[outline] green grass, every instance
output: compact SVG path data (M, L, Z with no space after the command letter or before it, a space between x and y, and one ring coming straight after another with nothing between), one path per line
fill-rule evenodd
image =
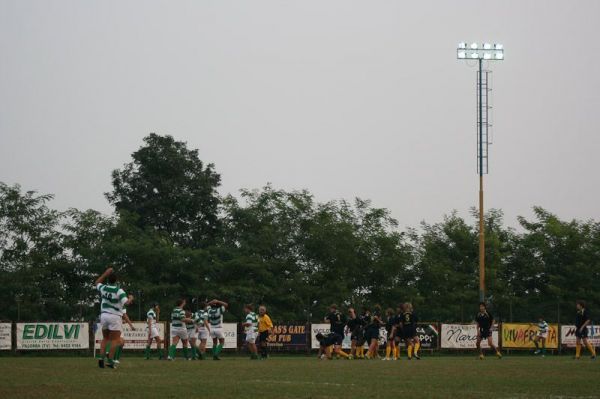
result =
M577 361L565 356L540 358L529 356L506 356L500 360L490 357L481 362L472 356L425 357L420 361L403 359L395 362L355 360L318 361L313 357L274 357L266 361L250 361L245 358L224 356L220 363L211 360L187 362L180 359L174 362L152 360L147 362L141 358L124 356L119 370L99 369L93 358L36 358L30 357L0 358L0 398L155 398L245 398L254 397L263 399L288 398L417 398L448 397L477 398L600 397L600 361L592 362L587 357Z

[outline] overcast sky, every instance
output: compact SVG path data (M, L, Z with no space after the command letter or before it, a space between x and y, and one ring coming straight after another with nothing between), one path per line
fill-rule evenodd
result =
M237 193L240 188L258 188L270 182L279 189L309 189L319 200L365 198L377 206L389 208L402 226L415 226L422 220L435 222L454 209L464 216L477 204L475 67L456 60L456 46L459 41L487 41L504 43L507 59L493 65L494 143L490 150L490 173L486 178L486 207L503 208L507 224L516 226L516 215L530 216L532 205L540 205L566 219L600 218L600 127L600 1L506 1L351 1L347 0L247 1L58 1L0 0L0 181L57 196L51 205L60 210L72 207L112 212L102 193L110 190L110 171L123 165L149 132L169 134L199 150L203 161L214 163L222 178L221 194Z

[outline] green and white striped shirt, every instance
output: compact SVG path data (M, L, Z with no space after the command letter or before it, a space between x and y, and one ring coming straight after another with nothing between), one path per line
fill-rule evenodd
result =
M194 323L200 328L205 328L204 321L208 319L208 315L207 311L203 310L199 310L195 313L194 318Z
M147 321L150 321L151 323L151 325L155 325L157 321L156 318L157 318L156 315L155 311L152 309L150 309L147 313Z
M253 312L249 312L246 316L245 321L245 323L252 323L248 326L245 326L245 331L248 332L256 332L258 329L258 318L257 314Z
M122 316L125 303L127 302L127 295L124 290L116 286L109 285L98 283L96 287L99 292L101 299L101 313L109 313L117 315Z
M223 313L225 312L225 308L224 306L221 306L217 307L210 307L207 312L208 314L208 319L211 326L211 327L215 327L219 328L222 327Z
M185 326L183 320L185 317L185 312L182 308L177 307L175 308L174 308L171 314L172 326L174 328L184 328Z

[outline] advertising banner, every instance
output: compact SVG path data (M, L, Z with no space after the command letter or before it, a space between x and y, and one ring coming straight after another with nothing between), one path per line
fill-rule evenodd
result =
M421 343L421 348L432 349L438 349L438 339L439 335L438 326L434 324L417 323L416 332L417 330L417 335ZM405 343L401 341L400 347L405 347Z
M12 324L10 323L0 323L0 350L11 350L12 348Z
M225 340L223 348L226 349L237 349L237 323L222 323ZM212 349L213 345L213 339L209 336L206 347ZM182 348L182 344L180 340L176 348ZM170 337L169 340L170 343Z
M284 349L305 350L307 342L306 325L302 324L293 323L291 324L278 324L273 326L273 332L269 337L267 344L268 347L274 349Z
M63 350L72 349L89 349L89 323L58 322L48 323L34 322L32 323L17 323L16 333L17 335L17 350L44 350L59 349Z
M132 330L127 323L123 323L122 333L121 335L125 341L124 349L130 350L131 349L137 349L142 350L146 348L148 334L147 323L143 322L131 322L136 330ZM95 330L94 337L95 335L95 349L100 349L100 345L103 337L101 329L99 324L97 324ZM157 326L160 338L164 340L165 334L165 322L158 322Z
M458 349L476 349L477 329L477 324L441 324L441 348ZM498 346L498 326L494 324L492 331L492 340L494 345ZM483 340L481 344L482 348L489 348L487 340Z
M502 323L502 348L519 349L530 349L535 348L534 338L539 330L537 324L523 323ZM548 333L545 344L547 349L558 349L558 324L549 324Z
M576 344L575 329L575 325L561 325L561 345L570 348L575 348ZM588 340L592 345L596 347L600 347L600 326L596 325L592 326L587 326L588 332Z

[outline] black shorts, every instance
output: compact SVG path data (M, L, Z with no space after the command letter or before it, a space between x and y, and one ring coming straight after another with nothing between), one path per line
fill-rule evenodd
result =
M371 341L371 340L375 339L379 340L379 328L377 327L370 327L372 328L368 328L365 332L365 339L369 344Z
M486 339L492 336L491 329L487 329L479 328L480 338L482 339Z
M415 337L416 335L416 328L411 326L407 326L402 328L402 338L407 339L411 339Z
M343 336L338 334L335 334L334 339L333 345L340 346L342 345L343 340Z
M588 329L587 327L582 330L584 331L580 331L579 328L576 328L575 334L576 338L581 338L579 339L587 338L588 336Z
M364 333L362 329L363 328L361 328L354 330L351 334L351 340L354 341L364 341Z
M259 332L259 342L267 342L269 335L268 329L267 331Z

